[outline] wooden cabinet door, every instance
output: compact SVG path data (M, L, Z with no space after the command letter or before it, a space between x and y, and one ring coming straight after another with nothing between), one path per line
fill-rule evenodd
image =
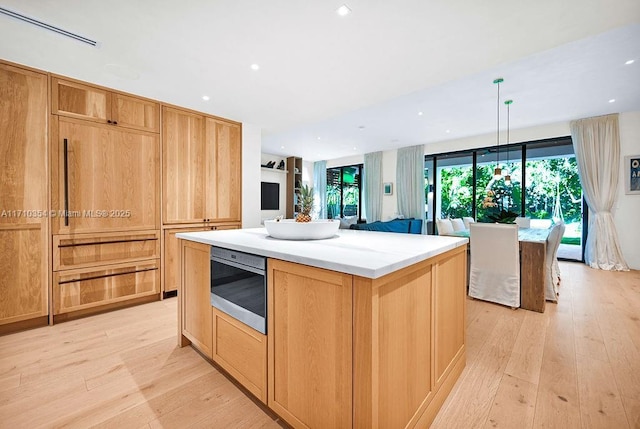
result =
M352 428L352 275L276 260L268 259L268 405L294 427Z
M240 383L265 404L267 400L267 337L212 306L213 332L213 360L233 376Z
M182 334L189 340L203 353L208 357L212 359L212 307L210 301L210 246L208 245L181 240L181 286L179 292L181 310Z
M209 217L206 213L206 207L205 200L209 192L206 174L206 150L205 146L203 117L180 110L164 107L163 114L163 223L168 224L191 223L205 222Z
M111 95L108 91L88 85L67 81L57 78L52 78L52 113L58 115L90 120L105 123L111 119Z
M120 126L158 133L160 125L159 104L148 100L117 93L112 93L112 113L111 118L117 126Z
M199 226L197 227L164 229L164 245L163 276L164 292L177 291L180 280L180 241L176 236L177 233L203 231L209 229L204 226Z
M207 148L209 152L207 170L209 191L207 193L207 217L221 221L241 221L241 193L242 189L241 178L242 174L241 155L241 129L239 125L211 118L206 118L206 134Z
M176 233L215 230L236 229L240 228L240 224L226 225L208 225L189 227L173 228L164 230L164 243L163 278L164 292L177 291L180 278L179 267L180 259L180 253L179 240L176 236Z
M0 63L0 274L0 325L48 315L47 263L48 259L47 202L47 75L41 74Z
M154 229L159 227L159 146L158 135L64 118L60 118L59 123L56 149L57 153L53 174L52 207L60 213L54 225L54 233L102 232L120 230L133 230Z

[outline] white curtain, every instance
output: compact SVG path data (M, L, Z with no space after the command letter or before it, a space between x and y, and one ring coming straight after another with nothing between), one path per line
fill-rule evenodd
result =
M396 183L398 212L406 218L411 217L423 220L423 230L424 232L425 202L424 155L424 145L408 147L398 149L397 157Z
M618 238L611 211L616 199L620 164L620 152L618 114L578 120L570 122L572 140L577 161L579 175L585 198L589 206L589 224L588 235L585 248L585 263L594 268L606 270L629 270L624 259L619 244Z
M364 160L364 211L365 217L368 223L381 220L382 214L382 196L383 192L382 188L383 184L382 179L382 152L365 153Z
M326 189L327 185L326 178L326 161L314 161L313 185L315 197L314 205L315 205L314 209L318 214L318 219L327 219Z

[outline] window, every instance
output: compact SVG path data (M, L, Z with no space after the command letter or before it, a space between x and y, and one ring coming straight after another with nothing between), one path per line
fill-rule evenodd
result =
M557 254L561 258L583 260L583 241L586 236L586 209L579 180L576 161L570 137L501 146L498 154L495 146L465 151L425 156L425 190L433 192L432 203L427 198L427 233L433 233L429 225L437 218L454 218L470 216L481 222L489 220L489 216L495 213L496 208L486 206L483 201L488 194L492 195L500 208L531 218L532 227L549 227L553 222L564 221L567 226ZM494 169L499 161L503 177L494 180ZM507 185L504 179L508 172L512 184Z
M356 216L359 221L362 221L362 180L363 164L331 168L327 168L327 214L329 219L339 217Z

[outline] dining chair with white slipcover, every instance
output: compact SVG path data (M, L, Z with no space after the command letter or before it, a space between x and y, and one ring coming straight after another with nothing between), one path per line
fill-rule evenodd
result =
M513 224L470 223L470 257L471 261L469 285L469 297L492 302L515 308L520 307L520 264L518 234L518 226Z
M545 268L545 300L557 302L558 286L560 274L557 259L557 253L565 228L564 222L560 222L551 227L551 230L547 238Z

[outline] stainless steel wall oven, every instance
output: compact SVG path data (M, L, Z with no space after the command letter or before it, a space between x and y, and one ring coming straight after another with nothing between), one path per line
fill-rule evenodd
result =
M243 323L266 335L266 258L262 256L211 246L211 305L228 314Z

